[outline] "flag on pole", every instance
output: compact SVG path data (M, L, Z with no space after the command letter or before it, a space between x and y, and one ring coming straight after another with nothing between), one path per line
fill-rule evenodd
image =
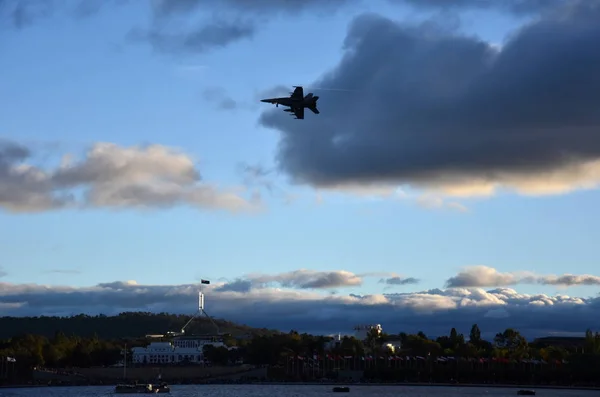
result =
M210 284L210 281L209 280L201 279L201 284Z

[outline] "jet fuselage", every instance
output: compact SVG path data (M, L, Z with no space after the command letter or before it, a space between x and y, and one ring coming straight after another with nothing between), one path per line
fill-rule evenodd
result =
M272 103L276 104L276 107L280 105L289 107L293 108L306 107L312 107L316 106L319 96L314 96L311 92L303 98L299 99L288 97L284 97L269 99L261 100L261 102Z
M278 108L279 104L290 108L283 110L293 115L298 119L304 119L304 109L308 109L315 114L319 114L320 113L317 107L318 96L314 96L312 92L305 96L303 94L303 88L300 86L295 86L295 90L291 92L289 97L269 98L260 100L261 102L275 104Z

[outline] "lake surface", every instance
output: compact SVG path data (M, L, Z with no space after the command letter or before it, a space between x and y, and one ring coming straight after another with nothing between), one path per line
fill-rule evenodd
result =
M183 397L288 397L315 397L322 396L333 397L332 386L328 385L172 385L170 394L159 394L164 396ZM458 397L467 396L514 397L520 388L495 388L461 387L400 386L358 386L350 385L350 393L335 393L335 396L356 395L367 397L396 397L400 396L413 397ZM10 389L0 389L0 397L93 397L114 395L114 387L108 386L94 387L53 387ZM576 390L537 389L537 396L548 397L596 397L600 396L600 391Z

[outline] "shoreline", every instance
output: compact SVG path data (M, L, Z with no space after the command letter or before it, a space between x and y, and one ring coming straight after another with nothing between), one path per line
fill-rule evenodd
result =
M233 385L246 385L250 386L254 385L265 386L331 386L366 387L378 386L395 387L448 387L457 388L461 387L468 388L486 388L509 389L546 390L550 389L559 390L571 390L594 391L600 390L600 387L582 386L527 385L495 384L469 384L447 383L412 383L408 382L384 383L356 383L350 382L346 383L338 382L273 382L222 383L207 383L185 384L169 384L169 386L186 386L215 385L222 385L226 386ZM62 387L114 387L114 385L0 385L0 389L12 389Z
M510 384L478 384L442 383L421 383L401 382L379 383L375 382L369 383L355 383L349 382L345 383L339 382L255 382L250 384L267 385L303 385L346 386L350 387L375 386L388 386L425 387L453 387L488 388L523 389L544 389L567 390L586 390L593 391L600 390L600 387L586 386L531 385L523 384L518 384L514 385Z

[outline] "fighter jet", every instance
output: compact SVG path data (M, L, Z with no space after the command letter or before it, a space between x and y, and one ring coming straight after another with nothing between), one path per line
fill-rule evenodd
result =
M318 114L320 113L317 107L317 102L320 96L314 96L312 92L304 96L303 89L301 86L294 86L295 90L290 93L290 97L285 97L262 99L261 102L276 104L276 108L280 105L289 107L289 109L284 109L284 111L292 113L295 117L295 119L304 119L304 108L310 109L313 113Z

